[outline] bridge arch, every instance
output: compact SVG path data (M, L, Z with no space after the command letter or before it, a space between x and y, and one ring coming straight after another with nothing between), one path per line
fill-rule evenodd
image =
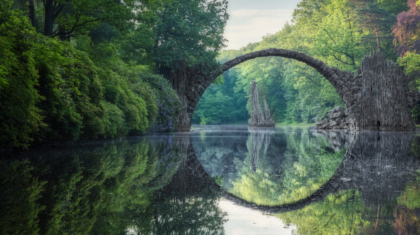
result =
M183 104L182 110L177 122L177 131L189 131L191 126L192 115L201 97L206 89L212 84L215 79L229 69L246 61L257 58L274 56L293 59L304 63L314 68L322 75L333 85L346 107L350 124L350 129L355 130L379 130L410 131L414 129L414 123L409 112L420 99L420 94L412 92L408 88L403 72L399 66L390 61L386 61L381 53L375 53L365 57L359 69L357 74L346 71L342 71L335 67L330 67L321 61L303 53L289 50L271 48L242 55L224 63L221 68L214 71L209 76L205 74L200 70L200 65L196 68L189 68L175 71L170 75L173 86L178 92L180 99Z

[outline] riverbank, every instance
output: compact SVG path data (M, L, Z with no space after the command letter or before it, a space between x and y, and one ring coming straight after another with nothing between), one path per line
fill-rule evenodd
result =
M308 127L313 126L316 124L314 123L305 123L289 122L283 122L281 123L276 123L276 127Z

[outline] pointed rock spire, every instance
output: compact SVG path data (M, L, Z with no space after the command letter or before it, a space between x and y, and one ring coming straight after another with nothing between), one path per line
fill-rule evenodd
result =
M272 119L265 97L263 98L264 106L264 112L262 109L259 102L259 96L257 87L257 83L253 80L252 79L251 86L251 97L252 111L251 118L248 124L252 127L274 127L275 123Z

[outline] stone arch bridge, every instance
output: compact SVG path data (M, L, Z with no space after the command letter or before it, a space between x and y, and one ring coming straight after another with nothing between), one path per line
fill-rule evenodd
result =
M183 105L181 113L177 121L177 131L188 131L190 130L193 113L202 95L218 76L233 67L246 61L257 58L273 56L294 59L304 63L314 68L328 80L335 88L344 103L349 120L350 130L380 130L409 131L414 129L414 123L409 112L420 99L420 95L410 91L406 83L406 79L400 67L392 62L387 60L379 53L372 54L365 57L357 73L357 74L340 70L334 67L330 67L321 61L299 52L281 49L267 49L240 56L223 64L220 70L215 71L207 75L203 73L204 66L200 67L180 69L173 72L169 75L169 80L177 91Z

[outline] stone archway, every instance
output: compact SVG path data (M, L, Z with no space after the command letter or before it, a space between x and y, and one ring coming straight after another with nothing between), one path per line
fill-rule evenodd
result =
M204 66L198 66L194 68L187 68L174 71L170 76L174 89L177 90L183 105L182 110L177 122L177 131L189 131L194 110L204 92L213 82L218 76L233 67L246 61L256 58L274 56L293 59L300 61L314 68L328 80L335 88L346 107L346 111L349 118L350 129L355 130L380 130L409 131L413 130L415 126L410 114L410 111L420 98L420 94L409 91L403 72L399 66L390 61L386 61L384 57L379 53L375 53L365 57L359 69L357 74L340 70L334 67L330 67L321 61L305 54L299 52L281 49L273 49L273 48L250 53L240 56L223 64L220 70L215 71L209 76L203 73Z

